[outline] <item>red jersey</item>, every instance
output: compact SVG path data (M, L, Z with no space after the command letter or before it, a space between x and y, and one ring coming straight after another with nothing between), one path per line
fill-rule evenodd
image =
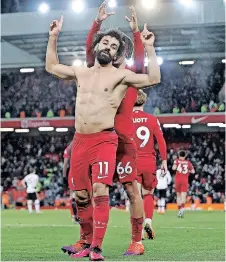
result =
M134 105L136 101L137 95L137 89L129 87L123 100L122 101L117 113L115 117L115 122L114 126L116 131L119 136L128 137L133 136L133 129L132 114ZM143 44L140 37L140 32L133 33L134 41L134 50L135 68L126 68L139 73L143 72L144 62L144 49ZM86 57L87 65L90 67L94 65L95 57L93 53L92 46L93 38L96 33L100 30L100 25L95 20L88 35L86 45Z
M156 138L158 145L162 161L167 159L166 152L166 145L160 125L158 119L154 116L140 110L135 110L133 113L134 134L136 144L137 146L137 151L138 157L147 157L152 158L149 160L155 160L156 158L156 154L154 137Z
M192 170L194 169L193 166L190 161L186 160L177 159L174 161L174 165L176 165L176 175L175 179L178 180L182 180L186 182L188 182L188 177Z

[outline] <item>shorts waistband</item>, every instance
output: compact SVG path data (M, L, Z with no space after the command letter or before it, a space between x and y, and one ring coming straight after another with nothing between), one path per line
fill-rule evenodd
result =
M114 128L109 128L107 129L106 129L100 132L89 134L83 134L76 132L74 136L74 137L83 138L91 138L100 136L104 134L108 134L115 133L116 135L115 130Z

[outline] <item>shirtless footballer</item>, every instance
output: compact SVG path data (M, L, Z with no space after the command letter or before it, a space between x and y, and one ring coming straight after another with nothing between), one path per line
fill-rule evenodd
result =
M141 244L142 236L143 210L142 199L139 193L137 182L136 151L136 145L134 139L133 129L134 129L132 118L133 109L137 96L138 90L132 87L129 87L118 109L115 119L114 127L118 137L118 147L116 155L116 170L114 180L118 180L122 183L130 201L130 206L131 238L131 242L127 250L123 255L126 256L139 255L143 253L144 249L142 243ZM125 50L123 54L114 64L117 68L127 68L135 72L139 73L144 71L144 47L140 35L135 7L131 6L130 8L131 14L131 18L125 17L131 28L133 35L134 44L128 36L124 34L123 40L125 43ZM95 55L92 48L92 44L95 34L97 34L100 29L102 23L108 16L114 13L107 13L106 8L106 0L100 7L96 18L88 35L86 45L86 55L87 65L90 67L94 65L95 59ZM126 64L126 59L130 59L133 54L133 48L134 50L134 66L128 67Z
M108 223L109 215L109 187L112 183L115 167L118 138L114 130L114 119L118 108L127 90L128 86L132 86L137 89L151 86L160 82L160 70L148 70L148 74L136 74L128 70L115 68L112 63L123 54L124 44L122 40L122 33L118 30L109 30L98 35L94 43L96 57L94 66L92 68L67 66L60 64L57 55L57 39L63 24L63 17L61 16L60 21L54 20L50 26L49 37L46 56L46 70L50 73L62 79L68 79L75 80L77 87L77 95L75 115L75 123L76 133L74 137L73 144L71 162L71 171L73 175L70 188L76 191L76 200L78 208L78 216L81 221L81 226L86 236L87 241L86 256L89 256L91 261L98 260L104 260L102 253L101 247ZM149 68L157 61L153 45L154 41L154 37L153 33L149 32L145 23L144 29L141 35L141 39L147 51L149 62ZM93 191L93 197L94 207L92 212L91 199L88 203L83 201L83 195ZM93 212L93 234L90 234L91 218ZM88 175L90 167L92 182Z

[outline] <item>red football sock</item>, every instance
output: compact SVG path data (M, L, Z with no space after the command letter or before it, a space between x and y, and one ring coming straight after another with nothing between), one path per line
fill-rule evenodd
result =
M77 215L80 220L81 231L84 233L84 236L86 240L87 244L91 244L92 243L93 233L93 207L91 203L90 203L88 207L83 207L77 206Z
M149 194L145 195L144 196L144 200L143 198L144 204L144 206L145 218L152 219L154 210L154 202L153 195Z
M84 232L81 226L80 227L80 241L86 241L86 237Z
M178 210L182 209L181 208L181 205L178 205Z
M132 233L132 242L140 242L142 239L142 235L143 219L144 221L143 217L141 218L135 218L131 217Z
M183 202L181 205L181 208L184 208L185 204Z
M94 206L93 219L94 223L93 234L93 239L91 247L97 247L101 248L102 243L105 235L108 223L109 217L109 209L110 211L109 204L109 196L97 196L99 197L94 197Z

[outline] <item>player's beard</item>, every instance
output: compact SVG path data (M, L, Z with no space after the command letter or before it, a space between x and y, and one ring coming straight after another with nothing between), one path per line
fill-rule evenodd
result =
M112 62L113 59L112 58L109 52L105 50L101 50L97 52L97 59L100 64L105 65L106 65Z

